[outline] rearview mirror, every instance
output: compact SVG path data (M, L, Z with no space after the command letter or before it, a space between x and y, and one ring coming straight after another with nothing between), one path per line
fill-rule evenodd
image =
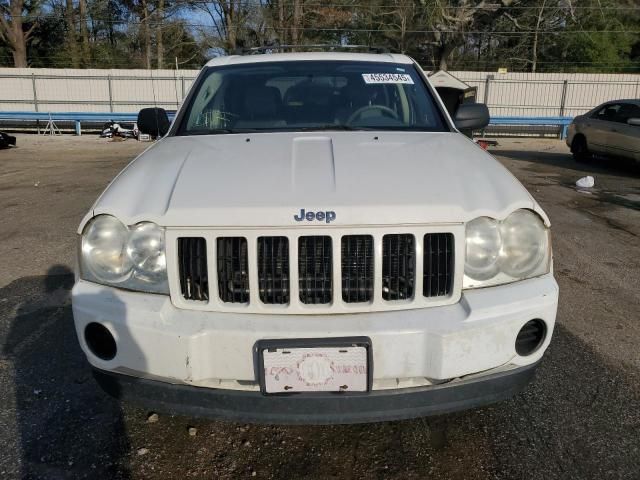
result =
M475 130L484 128L489 124L490 118L489 112L487 106L481 103L468 103L459 105L459 106L454 117L455 126L460 130Z
M144 133L156 138L164 136L168 132L170 124L167 113L164 109L155 107L156 108L145 108L139 111L137 121L137 125L140 132Z
M633 118L629 118L627 121L627 124L634 126L640 126L640 118L634 117Z

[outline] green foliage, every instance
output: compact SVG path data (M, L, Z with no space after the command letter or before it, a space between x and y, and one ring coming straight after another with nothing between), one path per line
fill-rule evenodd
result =
M286 44L355 44L381 46L395 52L407 53L428 69L496 70L502 66L514 71L640 72L640 7L637 0L365 0L73 0L73 12L67 11L68 0L28 0L25 4L25 31L36 21L36 27L27 41L28 64L35 67L70 67L74 65L99 68L154 68L160 64L167 68L187 68L198 68L209 56L233 52L238 47ZM0 37L0 65L13 65L11 46ZM0 0L1 6L23 0ZM74 29L69 32L70 12ZM71 58L71 51L75 53L82 58Z
M28 57L31 61L30 66L38 68L48 68L55 67L59 65L66 65L69 60L69 52L64 48L59 48L65 45L66 41L66 26L63 17L59 16L44 17L39 21L33 35L33 39L29 45L28 53Z

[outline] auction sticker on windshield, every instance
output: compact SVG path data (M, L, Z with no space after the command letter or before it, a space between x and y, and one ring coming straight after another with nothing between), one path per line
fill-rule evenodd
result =
M414 82L410 75L406 74L392 73L368 73L366 74L361 74L366 84L372 84L414 84Z

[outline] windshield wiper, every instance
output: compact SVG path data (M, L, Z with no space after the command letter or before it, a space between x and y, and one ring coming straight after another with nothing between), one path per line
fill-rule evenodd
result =
M321 130L330 131L360 131L373 130L368 127L358 127L340 124L329 124L325 125L321 125L315 126L291 128L294 130L301 131L323 131Z
M301 131L305 132L310 131L358 131L375 130L374 128L368 127L354 126L334 124L299 127L292 126L287 128L220 128L204 129L190 130L184 133L188 135L205 135L228 134L282 132L292 132Z
M192 130L186 131L187 135L208 135L223 134L227 134L240 133L230 128L214 128L212 129L202 129Z

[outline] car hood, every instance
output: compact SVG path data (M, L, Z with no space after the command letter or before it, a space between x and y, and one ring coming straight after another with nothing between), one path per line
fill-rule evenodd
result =
M482 215L503 218L516 208L528 208L538 211L548 224L548 219L525 189L502 165L467 138L457 133L393 132L337 132L291 133L277 133L214 135L165 138L147 150L124 169L106 189L85 219L104 213L114 215L128 225L149 220L168 227L204 227L285 226L326 224L327 216L320 215L319 220L297 222L293 217L301 212L336 212L331 226L448 223L461 223Z

